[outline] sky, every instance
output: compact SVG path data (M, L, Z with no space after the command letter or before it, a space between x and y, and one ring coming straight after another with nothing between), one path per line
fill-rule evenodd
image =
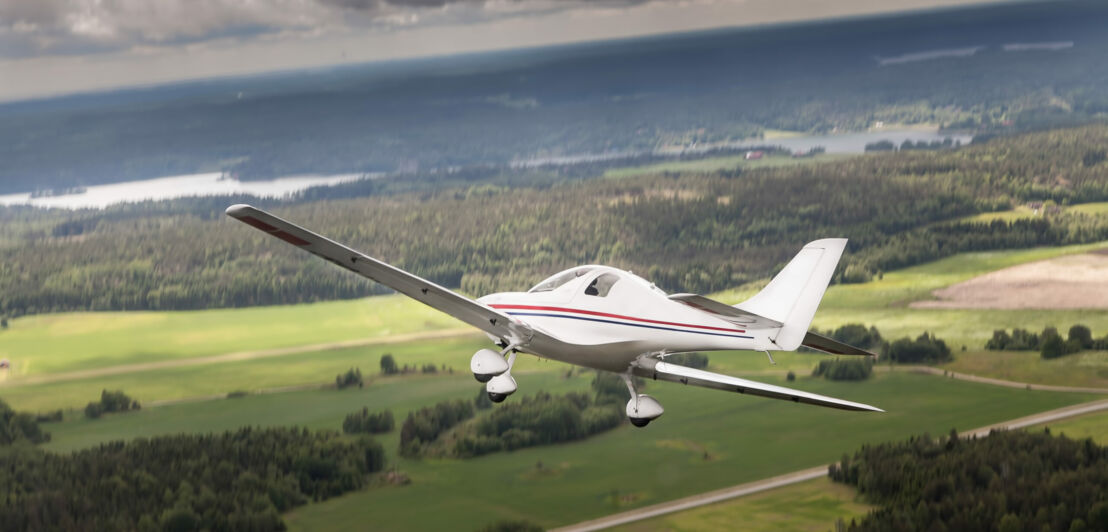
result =
M979 0L0 0L0 102L185 80L425 56L617 38L724 27L758 25L995 2Z

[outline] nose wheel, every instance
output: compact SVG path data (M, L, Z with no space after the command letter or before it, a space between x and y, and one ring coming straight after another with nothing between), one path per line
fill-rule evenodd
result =
M632 425L639 428L644 427L664 413L664 409L658 401L649 395L637 393L631 373L628 371L620 374L628 388L631 397L626 406L626 414Z

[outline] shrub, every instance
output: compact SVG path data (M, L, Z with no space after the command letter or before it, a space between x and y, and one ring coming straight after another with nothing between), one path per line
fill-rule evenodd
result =
M392 375L398 373L398 367L393 356L386 352L380 359L380 368L382 373L386 375Z
M861 358L821 360L817 367L813 371L813 376L821 376L828 380L841 381L858 381L867 379L872 375L873 367L873 361L871 357L865 357Z
M371 414L366 406L362 410L349 414L344 418L343 425L343 432L348 434L363 433L370 433L374 434L385 433L392 431L395 425L394 418L391 410L385 410L377 413Z
M137 401L129 397L121 391L110 392L106 390L102 390L101 398L99 402L91 402L86 406L85 411L86 418L95 419L99 418L102 414L109 413L132 411L141 409L141 405Z
M949 348L944 341L925 332L913 341L908 338L903 338L892 343L889 347L888 356L891 360L902 363L933 363L946 362L953 359Z
M336 388L341 389L356 385L357 387L362 388L364 384L363 378L359 368L351 368L346 372L336 376Z

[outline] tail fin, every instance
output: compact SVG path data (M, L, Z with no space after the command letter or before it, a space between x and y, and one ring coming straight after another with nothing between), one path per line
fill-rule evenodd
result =
M797 349L801 344L847 243L847 238L817 240L806 245L762 291L734 307L741 310L781 322L783 325L773 341L779 349L789 351Z

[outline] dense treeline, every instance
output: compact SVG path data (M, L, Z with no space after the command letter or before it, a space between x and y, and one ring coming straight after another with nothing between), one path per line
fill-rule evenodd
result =
M458 399L439 402L435 405L411 412L405 420L401 428L399 446L399 455L407 457L421 457L425 448L433 443L439 436L459 423L473 417L475 411L474 404L468 401Z
M1067 338L1063 340L1057 329L1051 326L1045 327L1041 333L1037 334L1023 329L1015 328L1010 334L1004 329L995 330L991 339L986 342L985 349L990 350L1039 351L1042 358L1047 359L1057 358L1069 354L1076 353L1084 349L1108 350L1108 335L1094 340L1092 332L1087 326L1080 324L1075 324L1068 329Z
M49 453L26 445L0 449L0 530L284 530L280 513L308 502L326 499L365 486L368 474L384 468L384 453L381 445L368 437L350 438L326 431L316 432L295 428L246 428L220 434L167 436L106 444L68 454Z
M490 185L335 201L316 201L275 207L277 213L440 283L472 294L525 289L559 269L579 264L602 263L633 270L670 291L709 292L770 275L807 241L828 236L847 236L852 240L842 268L848 280L863 280L879 272L928 261L963 251L1075 243L1108 239L1108 218L1067 211L1065 204L1108 200L1108 161L1088 156L1108 144L1108 126L1095 125L1006 138L953 151L914 151L854 158L836 163L745 171L675 174L616 180L579 181L543 188L507 188ZM385 289L222 216L227 199L206 199L115 207L104 211L46 212L20 208L0 208L0 246L6 254L0 265L0 314L14 315L64 310L185 309L302 302L376 294ZM979 223L952 221L966 215L1044 199L1062 207L1032 219Z
M0 447L23 441L35 444L46 442L50 440L50 434L39 427L39 418L33 414L15 411L4 401L0 398Z
M925 332L913 340L907 337L895 341L890 344L885 357L894 362L901 363L925 363L930 364L947 362L954 360L951 351L944 341L927 332Z
M610 402L598 403L582 393L569 393L562 395L552 395L546 392L540 392L494 409L488 414L475 421L469 432L464 430L456 437L453 449L449 450L453 456L465 458L504 450L509 451L526 447L577 440L617 427L625 420L622 404L615 404Z
M868 445L829 468L829 475L833 480L855 486L866 500L880 506L860 521L849 526L849 530L998 530L1003 532L1030 530L1060 530L1079 531L1108 530L1108 450L1095 444L1091 439L1077 441L1042 433L1012 432L994 432L983 438L960 439L953 431L948 437L936 439L925 435L902 442Z
M466 458L497 452L580 439L617 427L625 420L624 407L629 395L625 384L619 376L608 372L596 372L591 384L592 396L579 392L556 395L540 392L494 408L483 388L471 403L459 400L443 402L410 414L401 430L400 454L411 458L428 456ZM645 387L645 382L636 378L638 389ZM475 418L476 411L486 411Z

